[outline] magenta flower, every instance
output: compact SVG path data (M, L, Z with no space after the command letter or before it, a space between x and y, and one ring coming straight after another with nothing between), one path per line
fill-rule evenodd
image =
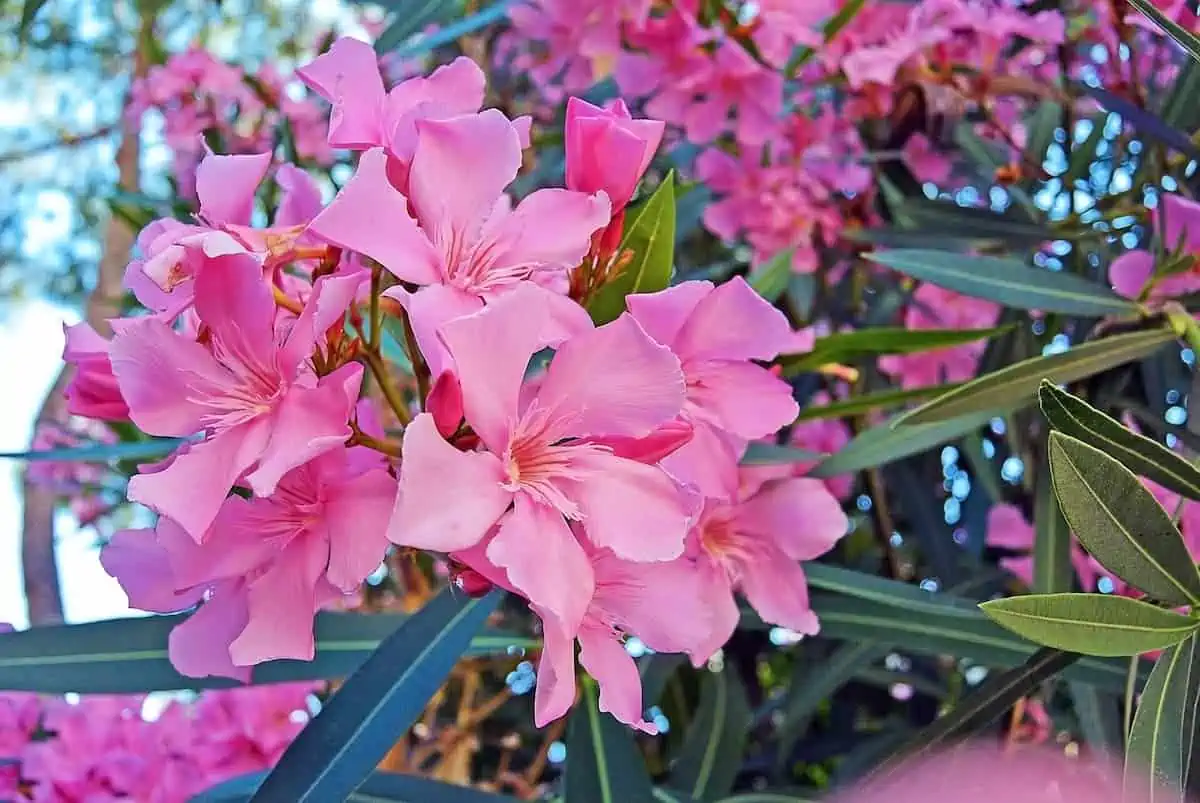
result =
M795 338L786 318L739 277L717 287L706 281L690 281L657 293L627 296L629 312L653 339L672 350L681 362L687 389L682 415L695 428L692 441L663 460L663 467L680 479L694 484L707 496L730 499L737 487L736 464L749 441L769 435L794 420L799 411L788 384L751 360L771 360Z
M683 379L676 357L651 340L629 315L564 342L536 390L522 380L530 357L542 347L551 315L535 294L511 293L480 311L444 324L441 333L454 363L466 419L481 443L481 451L462 451L442 438L430 413L418 415L405 432L405 456L400 471L400 493L388 535L396 544L451 553L476 546L495 529L486 546L486 559L507 572L514 588L556 617L568 632L578 627L591 592L591 572L586 555L567 524L577 520L593 543L631 561L666 561L681 555L695 504L661 468L618 455L597 440L606 437L642 438L676 417L683 402Z
M1161 198L1162 210L1154 210L1155 221L1162 221L1159 236L1167 251L1172 252L1181 246L1185 254L1200 256L1200 204L1176 194L1164 194ZM1109 280L1116 291L1127 298L1139 299L1154 273L1155 258L1151 252L1139 248L1125 253L1113 260L1109 268ZM1156 282L1150 295L1151 300L1162 301L1200 290L1200 270L1194 269L1167 276Z
M106 421L129 421L129 410L122 396L109 359L109 341L102 337L86 322L64 327L66 339L63 355L64 361L75 366L71 380L65 391L67 410L70 414Z
M133 477L129 485L128 497L176 521L195 538L202 539L231 487L249 470L246 480L257 495L269 495L286 472L343 443L350 435L349 414L358 396L362 367L351 363L318 378L308 360L331 326L339 324L364 275L360 272L319 278L302 316L277 321L275 301L256 261L244 253L211 259L196 281L196 311L209 337L206 345L175 332L155 317L121 321L110 348L113 369L135 425L151 435L183 437L204 431L204 440L181 448L166 467Z
M848 532L848 520L839 503L820 480L798 477L748 483L735 503L709 499L693 531L691 549L702 567L706 588L705 597L714 608L714 629L708 651L715 651L732 635L740 618L733 593L741 590L764 621L807 635L815 635L819 629L818 619L809 606L805 573L797 561L812 560L829 551Z
M1034 529L1017 506L1006 503L996 503L988 511L985 534L985 543L989 547L1007 550L1010 554L1000 558L998 564L1030 587L1033 582L1033 550L1036 536ZM1084 589L1093 589L1101 569L1072 537L1071 562Z
M610 108L599 108L577 97L571 97L567 105L565 132L566 148L566 184L569 189L586 193L604 192L611 201L614 212L622 209L628 204L657 149L664 133L665 123L653 120L633 120L624 102L618 99Z
M972 378L986 347L986 339L971 343L906 355L885 355L877 361L881 371L899 379L904 388L936 385L948 382L959 382ZM962 295L927 283L918 288L905 312L903 325L910 329L956 329L988 327L994 325L1001 307L993 302Z
M168 518L160 519L156 530L125 530L116 535L101 555L105 567L125 588L132 605L158 612L173 612L204 600L199 610L173 631L170 641L170 657L178 670L190 676L217 674L247 679L249 666L282 657L311 661L314 651L312 620L316 611L339 596L357 589L365 577L379 566L387 547L386 528L395 501L396 485L377 452L337 449L284 474L272 496L261 498L228 497L201 544Z

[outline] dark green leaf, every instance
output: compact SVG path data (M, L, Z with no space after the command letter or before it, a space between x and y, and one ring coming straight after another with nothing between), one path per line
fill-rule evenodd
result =
M1072 536L1061 511L1053 489L1048 460L1042 459L1038 472L1034 515L1035 537L1033 556L1033 579L1032 590L1037 593L1053 593L1071 591L1074 584L1074 570L1071 560Z
M1169 515L1135 476L1117 461L1097 449L1062 433L1054 432L1050 434L1049 453L1054 488L1065 518L1085 548L1107 569L1156 600L1177 605L1191 604L1200 599L1200 577L1186 545Z
M818 337L810 353L783 357L779 360L786 375L795 375L830 363L843 362L863 357L892 354L908 354L966 344L1001 335L1013 330L1011 325L984 329L913 329L876 327Z
M1047 159L1047 152L1062 121L1062 107L1058 102L1046 100L1040 103L1031 118L1027 125L1027 131L1025 153L1026 161L1031 164L1042 165Z
M1200 90L1200 63L1190 59L1180 72L1162 109L1162 119L1169 127L1190 131L1200 124L1200 110L1197 110L1194 100Z
M1043 380L1065 383L1085 378L1126 363L1147 357L1175 338L1174 333L1167 329L1153 329L1124 334L1084 343L1060 353L1030 358L972 380L899 417L893 425L898 427L925 424L986 410L1014 411L1033 401Z
M966 734L974 727L984 726L1011 708L1013 704L1048 679L1058 674L1077 661L1080 656L1051 649L1041 649L1028 658L1022 665L987 680L950 711L916 734L913 739L885 762L872 774L872 778L886 778L907 761L931 754L946 743Z
M816 803L817 798L810 796L802 796L798 793L774 792L752 792L737 795L724 799L719 803Z
M186 440L179 438L157 438L141 441L125 442L87 446L16 452L0 452L0 459L10 459L34 462L43 461L91 463L105 463L119 460L156 458L168 455Z
M824 563L813 562L805 564L806 577L811 588L892 606L899 610L905 610L914 615L955 615L971 619L980 619L975 603L950 594L929 592L917 586Z
M952 655L992 667L1011 667L1021 664L1037 649L1036 645L1006 630L976 610L974 616L966 617L956 610L937 614L928 611L912 612L900 605L817 593L811 604L821 622L821 636L855 642L867 642L885 645L903 652L935 656ZM1125 686L1128 664L1127 660L1085 657L1067 669L1063 677L1119 692Z
M962 294L994 301L1008 307L1083 316L1134 315L1138 310L1136 303L1117 295L1108 287L1073 274L1062 273L1030 267L1020 260L1006 257L973 256L929 250L911 249L877 252L866 255L870 259L919 280L928 282Z
M650 779L642 757L635 743L632 730L598 709L598 689L594 681L586 677L581 680L582 696L571 715L567 743L567 762L564 785L564 803L649 803L654 800Z
M820 460L828 456L826 454L796 447L757 442L752 442L748 447L741 461L742 465L776 465L803 462L812 462Z
M41 8L46 4L47 0L24 0L18 27L18 40L24 40L25 36Z
M1039 399L1043 413L1053 428L1094 447L1119 460L1126 468L1190 499L1200 500L1200 471L1193 464L1159 442L1133 432L1084 401L1046 381L1039 389Z
M1174 149L1193 159L1200 159L1200 150L1194 145L1186 134L1173 128L1151 112L1137 104L1103 88L1082 83L1082 90L1090 95L1109 111L1119 115L1133 126L1141 135Z
M1195 59L1200 61L1200 39L1173 21L1164 14L1148 0L1129 0L1130 4L1136 8L1179 44Z
M376 772L369 775L359 788L345 799L347 803L517 803L517 798L482 791L421 777L381 772ZM259 772L237 777L218 785L191 799L190 803L242 803L249 801L268 773Z
M673 267L675 236L675 174L672 170L648 199L627 213L627 222L620 250L632 252L633 257L613 281L603 286L589 304L587 309L598 326L616 319L625 310L625 296L636 293L650 293L664 289L669 283Z
M792 265L795 249L784 249L751 272L748 278L749 284L765 299L773 303L777 301L787 288L793 273Z
M1062 236L1046 226L1029 220L1027 216L1017 214L1014 210L998 212L988 208L966 207L950 201L929 199L922 196L904 198L900 205L900 212L922 232L940 232L954 238L972 238L997 241L1017 249L1035 246ZM938 244L934 250L941 251L945 249Z
M908 402L939 395L957 387L959 383L903 389L887 389L866 393L823 405L805 408L797 418L797 421L837 418L842 418L859 415L878 409L885 409L900 406Z
M344 799L362 783L399 737L423 711L429 698L436 692L500 600L501 592L495 591L480 599L465 599L452 587L448 587L395 631L345 683L290 746L253 798L260 803L285 800L291 803L320 803Z
M993 600L981 604L981 609L999 624L1041 645L1076 653L1105 657L1131 656L1163 648L1181 642L1200 625L1200 621L1155 606L1137 599L1115 595L1080 593L1033 594Z
M181 689L221 688L241 685L225 678L191 678L179 674L170 663L167 652L168 634L186 615L118 619L84 624L44 626L0 635L0 689L62 694L67 692L120 694ZM408 620L402 615L320 612L314 626L316 653L313 661L274 660L255 667L253 684L342 678L353 672L391 632ZM504 653L509 646L536 648L538 643L527 638L491 631L474 637L469 650L479 655Z
M742 764L742 756L751 720L751 713L745 690L733 667L728 665L719 673L707 673L702 680L700 704L670 778L670 785L687 793L696 800L710 801L730 792Z
M639 671L643 692L643 704L649 706L657 704L667 683L686 661L686 656L680 653L656 653L643 657L639 662Z
M411 58L419 56L455 42L464 37L504 19L512 0L499 0L488 7L473 14L446 25L408 45L399 47L395 52L399 58Z
M1194 633L1189 639L1165 651L1158 659L1142 694L1129 736L1124 787L1128 799L1144 799L1153 803L1184 803L1197 719L1197 707L1200 702L1200 641Z
M985 411L915 426L895 427L896 417L859 434L841 449L808 472L808 476L826 478L884 465L944 444L978 429L1003 412Z
M446 14L449 5L442 0L399 0L385 3L393 13L390 24L379 34L374 46L378 53L383 54L403 44L411 37L420 32L432 23L442 21Z

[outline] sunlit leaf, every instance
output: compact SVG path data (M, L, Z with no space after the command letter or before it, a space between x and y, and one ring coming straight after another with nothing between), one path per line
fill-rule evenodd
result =
M1200 38L1189 32L1181 26L1173 21L1148 0L1129 0L1130 4L1136 8L1179 44L1195 59L1200 61Z
M958 386L959 382L946 384L902 389L886 389L862 394L821 405L815 405L803 409L796 421L852 417L873 411L901 406L909 402L940 395Z
M1012 326L975 329L916 329L881 327L860 329L856 331L837 333L817 338L811 351L805 354L782 356L780 361L786 375L793 375L814 369L825 364L843 362L867 356L915 353L972 343L1004 334L1012 330Z
M1168 649L1158 658L1140 699L1128 740L1124 786L1128 799L1143 799L1157 803L1184 803L1197 721L1197 707L1200 703L1200 640L1194 632L1188 639Z

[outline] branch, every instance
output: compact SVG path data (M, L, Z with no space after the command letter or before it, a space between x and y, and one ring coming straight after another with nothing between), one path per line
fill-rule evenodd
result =
M77 135L68 134L58 139L36 145L23 150L14 151L6 154L0 154L0 166L22 161L60 148L72 147L106 138L119 130L120 126L117 122L102 127L85 134Z

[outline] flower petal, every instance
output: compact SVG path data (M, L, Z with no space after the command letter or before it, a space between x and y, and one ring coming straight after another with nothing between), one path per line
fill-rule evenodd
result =
M799 413L799 407L788 384L761 366L749 362L711 361L689 365L686 371L688 383L688 401L695 410L694 415L705 417L720 428L747 440L762 438L793 422Z
M714 287L713 282L692 280L655 293L633 294L626 297L626 305L630 313L655 341L674 349L675 341L684 325L699 303L711 293ZM684 359L690 355L675 351Z
M718 286L699 303L680 331L673 345L683 359L769 360L788 347L793 339L793 331L785 316L759 295L740 276Z
M769 549L756 560L747 561L742 564L741 590L751 604L765 622L785 627L805 635L814 635L819 632L819 622L809 603L807 583L803 568L780 550Z
M461 452L445 441L437 431L432 415L424 413L417 416L405 430L405 455L400 467L399 494L388 532L389 540L399 545L446 552L466 549L478 543L498 520L511 501L513 495L501 487L507 479L498 458L487 452Z
M1150 252L1138 249L1126 252L1112 261L1109 267L1109 281L1117 293L1128 298L1138 298L1143 288L1153 273L1154 265L1154 257Z
M213 596L183 622L174 628L168 637L168 654L172 664L178 672L189 677L222 676L246 682L250 681L251 671L248 667L236 666L230 657L229 644L245 629L248 619L245 590L236 585L226 585L215 590Z
M584 514L583 525L588 537L596 547L608 547L621 558L632 561L667 561L682 554L691 519L691 511L687 496L663 470L657 467L599 452L576 458L574 466L582 476L570 493Z
M160 544L153 529L127 529L116 532L100 552L100 561L105 571L119 582L126 594L131 607L157 613L172 613L187 609L201 601L204 591L202 587L178 592L171 572L168 553ZM159 521L158 528L177 526L165 518Z
M378 65L378 58L373 48L366 43L347 37L336 40L328 51L310 63L295 70L301 80L333 105L328 138L329 144L336 148L363 149L383 143L382 115L385 92Z
M324 523L329 539L329 563L326 573L327 580L346 593L357 589L364 579L378 568L385 555L388 542L386 532L395 504L398 483L385 470L375 469L329 488L324 511Z
M534 705L535 725L541 728L565 715L575 702L575 667L574 638L572 634L564 632L559 624L552 618L543 617L543 648L537 671L537 680Z
M821 480L810 478L791 478L768 482L756 493L737 507L736 525L739 530L766 538L776 544L790 558L798 560L812 560L829 551L848 531L849 520L837 500Z
M278 207L273 222L275 226L295 226L307 224L321 211L324 206L320 187L308 172L292 164L282 164L275 173L275 180L282 192Z
M611 207L608 197L604 193L588 194L562 189L541 189L526 196L510 214L503 217L496 228L489 227L495 270L515 266L529 266L542 271L553 269L569 270L580 264L590 248L592 235L609 223Z
M276 308L271 287L264 277L261 264L245 253L228 255L210 259L195 280L195 310L200 319L210 328L215 349L219 348L226 360L251 369L263 376L274 376L278 348L274 328Z
M642 692L640 677L633 659L612 632L595 626L585 626L578 635L580 645L579 662L599 684L599 709L612 715L619 721L650 735L657 734L658 730L655 725L643 719Z
M250 225L256 191L270 166L272 157L270 151L261 153L238 155L219 155L209 152L202 160L196 170L195 181L201 216L212 225L222 224Z
M246 626L230 646L230 655L235 665L247 666L278 659L312 660L315 654L313 623L316 610L316 584L325 567L328 556L327 547L317 539L304 539L292 542L264 574L253 580L248 586L247 597L249 620Z

